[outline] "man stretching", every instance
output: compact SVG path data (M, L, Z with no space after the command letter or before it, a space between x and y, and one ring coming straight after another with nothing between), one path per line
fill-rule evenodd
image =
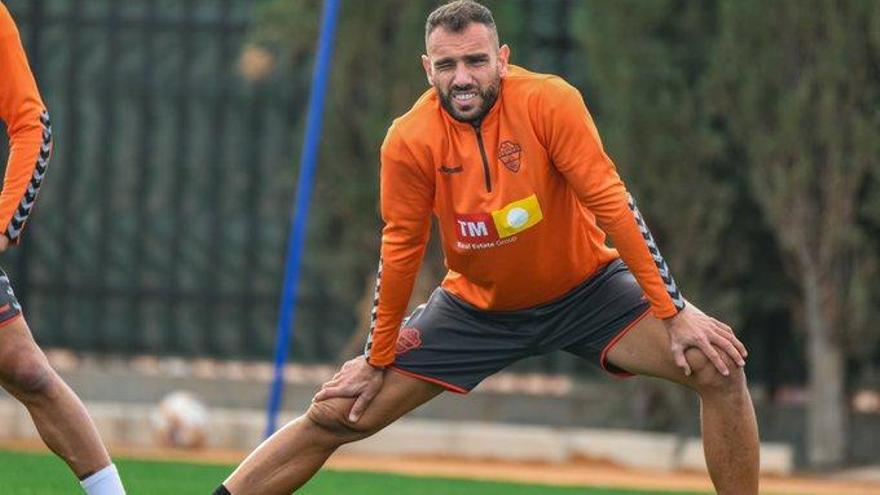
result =
M758 431L743 371L746 350L728 326L704 314L682 296L639 211L604 150L596 128L578 91L559 77L534 73L508 63L510 48L500 42L491 12L474 1L458 0L431 12L426 25L426 54L421 58L431 88L389 129L381 151L381 212L385 223L371 332L364 355L346 363L335 377L323 386L308 411L261 444L214 493L252 495L289 493L307 482L338 447L371 435L445 390L466 394L483 379L522 358L560 350L580 356L612 374L654 376L681 384L700 394L704 450L711 478L719 494L746 495L758 493ZM426 303L404 320L404 314L428 240L432 213L439 223L448 274ZM605 246L606 233L617 249Z

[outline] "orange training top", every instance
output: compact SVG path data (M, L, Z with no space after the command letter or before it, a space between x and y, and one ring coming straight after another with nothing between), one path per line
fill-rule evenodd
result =
M52 146L51 129L48 115L27 62L18 31L6 7L0 2L0 118L5 124L9 139L9 155L0 200L0 233L5 234L14 244L20 240L20 234L32 209L46 170Z
M456 121L443 109L434 88L423 94L409 112L394 121L381 148L381 212L384 222L380 266L370 335L365 351L371 365L393 364L397 335L428 240L432 211L438 220L448 272L441 286L461 299L486 310L514 310L535 306L559 298L618 256L625 261L647 295L656 317L670 318L684 307L684 302L648 230L609 157L605 154L596 128L577 89L556 76L537 74L512 65L501 85L498 99L479 125ZM617 250L605 246L606 232L611 236Z

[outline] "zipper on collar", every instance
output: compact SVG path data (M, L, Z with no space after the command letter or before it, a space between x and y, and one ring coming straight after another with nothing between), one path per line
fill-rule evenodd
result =
M481 121L476 121L472 125L476 134L478 144L482 160L486 188L487 192L492 193L492 188L489 165L487 156L485 149L481 131Z

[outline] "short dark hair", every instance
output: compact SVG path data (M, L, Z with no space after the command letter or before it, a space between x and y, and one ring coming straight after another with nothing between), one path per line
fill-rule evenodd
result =
M456 33L463 32L471 23L478 23L486 25L494 35L496 43L498 42L498 33L492 13L488 8L473 0L454 0L437 8L428 16L425 28L425 38L426 44L431 33L438 27L442 27L447 30Z

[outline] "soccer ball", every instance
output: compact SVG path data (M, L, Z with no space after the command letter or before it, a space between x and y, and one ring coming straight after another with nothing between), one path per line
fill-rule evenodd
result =
M194 449L204 446L206 440L208 423L208 411L206 406L193 394L187 391L174 391L163 398L154 411L151 418L156 439L161 446L168 447Z

